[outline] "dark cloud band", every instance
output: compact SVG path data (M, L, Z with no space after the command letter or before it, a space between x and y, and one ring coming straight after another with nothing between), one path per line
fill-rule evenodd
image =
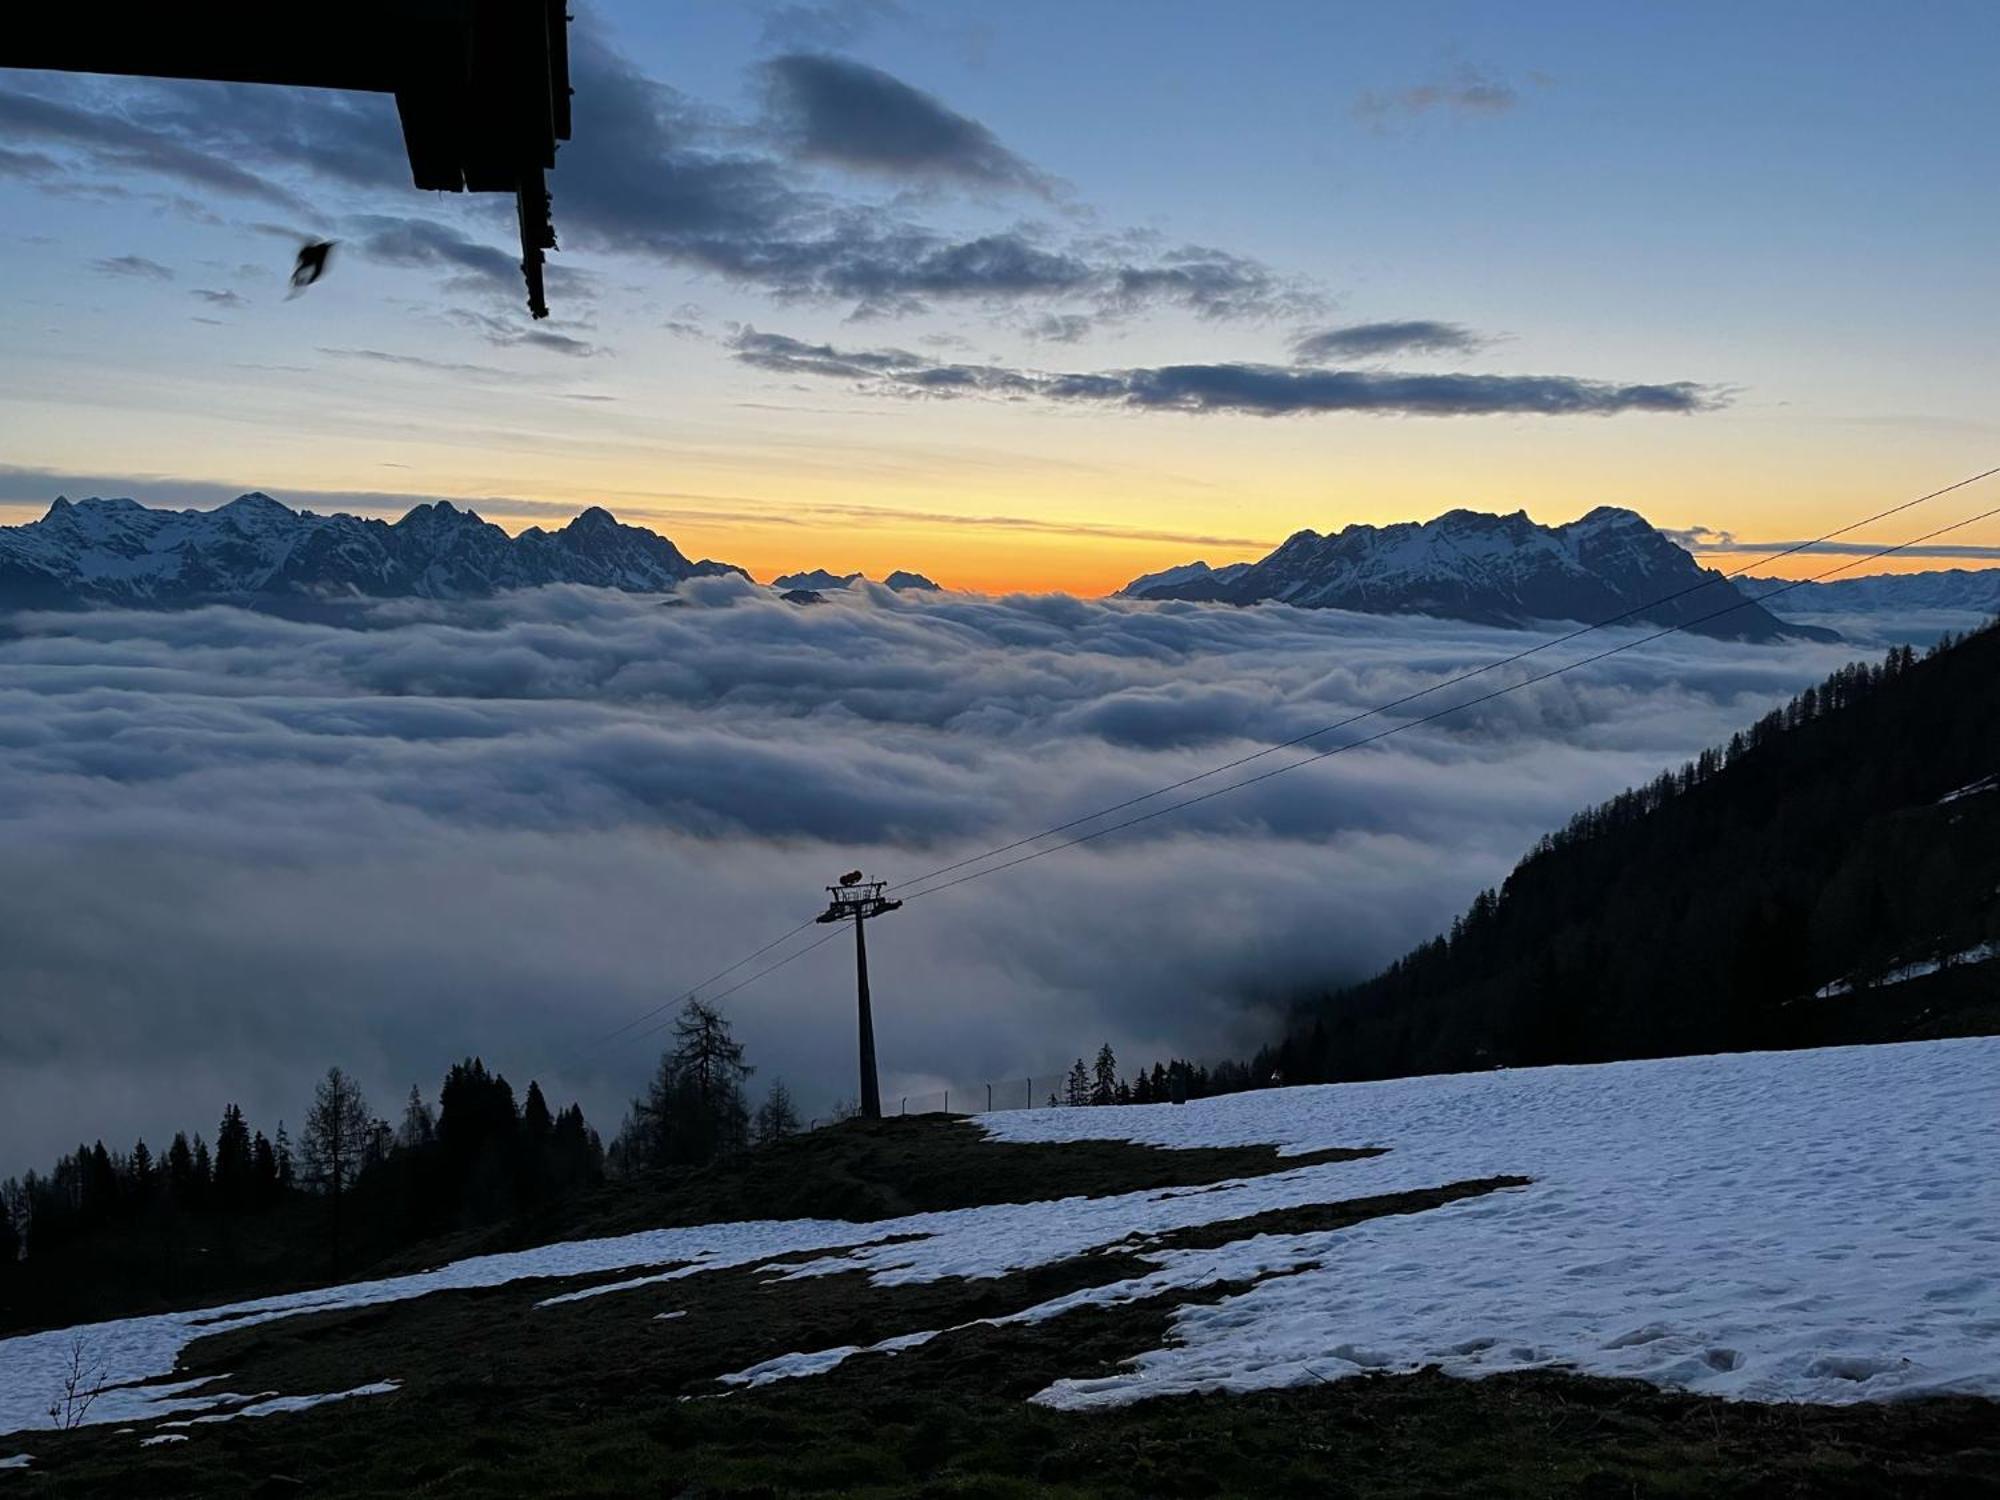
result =
M738 360L771 371L847 380L902 395L975 395L1203 414L1227 413L1272 416L1353 412L1429 416L1508 415L1607 415L1631 412L1694 413L1725 404L1723 392L1692 382L1624 385L1564 376L1401 373L1227 363L1185 364L1090 373L1047 373L991 365L935 364L896 348L846 349L745 329L732 340Z

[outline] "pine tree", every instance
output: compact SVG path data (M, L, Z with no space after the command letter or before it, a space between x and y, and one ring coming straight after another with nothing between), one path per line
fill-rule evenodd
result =
M232 1103L225 1108L218 1131L214 1166L215 1196L219 1205L227 1211L244 1207L250 1197L252 1167L250 1134L239 1107Z
M194 1157L185 1132L176 1132L170 1144L166 1167L168 1187L175 1207L184 1210L193 1206L195 1199L193 1184Z
M198 1132L194 1138L190 1190L192 1204L196 1207L205 1207L210 1199L213 1178L210 1150L203 1138Z
M278 1123L273 1143L277 1184L280 1193L288 1192L294 1186L295 1170L294 1158L289 1136L282 1118Z
M538 1147L547 1140L553 1130L553 1120L537 1081L531 1080L521 1112L521 1124L531 1146Z
M138 1139L129 1158L127 1177L130 1196L136 1202L142 1204L150 1200L154 1188L155 1164L151 1153L143 1139Z
M1106 1106L1117 1102L1118 1079L1114 1054L1109 1043L1105 1041L1095 1059L1089 1102L1093 1105Z
M278 1191L278 1175L276 1155L271 1142L259 1131L254 1136L252 1148L252 1198L260 1206L266 1206L274 1200Z
M1083 1060L1080 1056L1075 1062L1067 1078L1063 1102L1066 1107L1080 1107L1089 1104L1091 1088L1090 1077Z
M435 1119L429 1106L425 1103L417 1086L413 1084L409 1092L398 1133L398 1142L405 1150L418 1150L433 1143L436 1132Z

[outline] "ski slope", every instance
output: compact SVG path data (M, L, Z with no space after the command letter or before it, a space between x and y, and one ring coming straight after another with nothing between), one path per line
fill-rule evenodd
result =
M210 1332L307 1313L547 1277L607 1279L539 1298L524 1316L563 1317L562 1303L790 1256L772 1275L797 1278L865 1268L879 1284L997 1276L1115 1244L1138 1250L1153 1270L1010 1315L1011 1322L1222 1282L1256 1283L1217 1302L1184 1304L1167 1343L1106 1378L1057 1381L1034 1399L1076 1409L1197 1390L1243 1391L1432 1365L1469 1378L1517 1368L1562 1368L1751 1400L1843 1403L1952 1392L2000 1396L2000 1038L1679 1059L1272 1090L1174 1106L1024 1111L980 1119L1001 1140L1127 1139L1171 1147L1276 1143L1292 1154L1329 1146L1385 1146L1379 1158L1313 1165L1210 1187L983 1207L860 1224L822 1220L743 1222L647 1232L464 1260L429 1272L208 1309L0 1340L0 1433L46 1425L47 1403L79 1341L116 1383L89 1412L90 1421L125 1423L246 1400L163 1380L188 1342ZM1238 1238L1215 1249L1147 1249L1147 1236L1282 1209L1505 1175L1528 1176L1532 1184L1339 1230ZM729 1377L722 1388L816 1375L863 1350L802 1350ZM932 1329L867 1347L891 1357L938 1336Z

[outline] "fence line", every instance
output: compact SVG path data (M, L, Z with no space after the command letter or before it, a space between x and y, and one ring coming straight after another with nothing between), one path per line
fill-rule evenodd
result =
M883 1115L899 1117L928 1114L971 1115L1033 1108L1062 1107L1068 1085L1069 1070L1047 1075L1027 1075L912 1094L883 1094ZM847 1116L841 1115L814 1116L807 1128L816 1130Z

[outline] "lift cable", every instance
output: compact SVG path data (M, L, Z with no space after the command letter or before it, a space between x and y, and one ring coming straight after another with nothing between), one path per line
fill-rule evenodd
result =
M994 858L1178 790L1278 752L1301 745L1371 717L1382 714L1619 623L1791 555L1802 552L2000 473L1998 465L1775 553L1760 554L1759 559L1597 621L1570 630L1346 718L1243 755L1184 778L900 882L893 888L904 889Z
M1363 737L1056 844L931 885L925 883L1185 787L1535 655L1776 560L1815 547L1873 523L1999 474L1998 465L1748 564L1599 621L1580 627L1293 739L1267 747L1175 782L900 883L895 889L923 885L902 899L914 900L1152 820L1461 711L1728 614L1914 547L2000 514L2000 506L1715 610ZM694 998L710 985L786 943L819 919L814 915L693 986L596 1039L593 1048L628 1034L633 1042L656 1033L672 1022L669 1017L634 1033L633 1029ZM710 998L723 1000L803 956L841 933L837 927Z
M1515 682L1235 782L985 868L970 871L902 897L907 903L1152 820L1445 717L1630 650L1776 596L1894 554L2000 514L1998 506L1901 543L1886 547L1810 577L1794 580L1753 598L1743 599L1711 613L1646 634Z

